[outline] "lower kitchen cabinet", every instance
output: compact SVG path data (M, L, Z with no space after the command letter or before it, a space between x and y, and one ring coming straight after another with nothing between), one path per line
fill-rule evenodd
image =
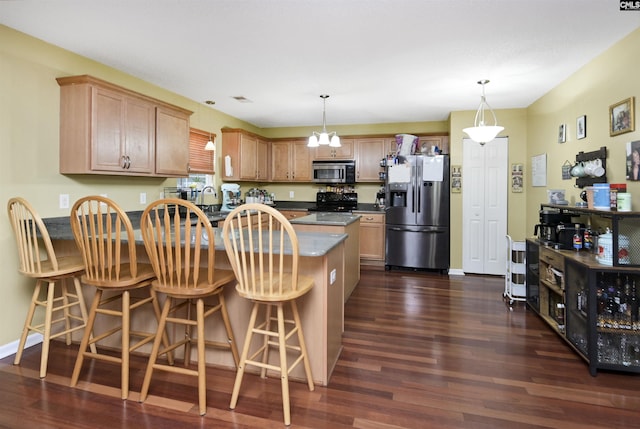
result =
M305 210L278 210L289 220L302 217L308 215L308 212Z
M590 375L595 376L600 369L640 373L640 314L638 290L640 286L640 269L633 267L609 266L598 263L593 254L585 251L559 250L543 246L532 240L527 240L527 304L588 363ZM539 251L539 259L533 256Z
M385 256L385 214L366 213L354 211L354 214L358 214L361 216L360 221L360 256L361 264L370 265L383 265Z

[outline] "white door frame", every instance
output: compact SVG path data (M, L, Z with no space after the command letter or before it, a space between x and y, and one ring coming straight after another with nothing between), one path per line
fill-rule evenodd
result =
M467 273L505 275L506 250L504 244L507 231L508 175L508 138L501 137L482 145L470 139L463 139L463 163L462 167L463 187L463 231L463 271Z

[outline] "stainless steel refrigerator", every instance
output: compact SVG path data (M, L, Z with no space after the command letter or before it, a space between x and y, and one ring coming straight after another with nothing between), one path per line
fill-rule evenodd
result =
M385 210L386 220L385 268L401 267L447 271L450 263L450 198L449 173L450 163L448 155L427 156L423 155L411 155L404 157L400 156L395 160L388 160L386 170L385 197L387 206Z

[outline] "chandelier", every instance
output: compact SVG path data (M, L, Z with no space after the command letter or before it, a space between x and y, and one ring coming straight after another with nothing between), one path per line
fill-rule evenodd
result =
M307 147L317 147L323 145L327 145L331 147L341 147L340 139L336 132L327 133L326 128L326 99L329 98L329 95L319 95L323 100L323 125L322 132L319 133L314 131L309 138Z
M504 127L498 126L496 116L486 100L484 88L485 84L489 83L489 80L483 80L476 82L482 86L482 93L480 105L476 113L473 127L464 128L463 132L467 134L471 139L483 145L488 142L496 138L497 134L504 130ZM494 125L485 125L485 112L487 109L493 117Z

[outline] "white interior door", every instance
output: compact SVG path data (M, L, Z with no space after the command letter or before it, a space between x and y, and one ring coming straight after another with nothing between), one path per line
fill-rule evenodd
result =
M482 146L469 138L463 140L463 267L465 273L505 275L506 250L504 244L507 228L508 166L508 138L497 138Z

